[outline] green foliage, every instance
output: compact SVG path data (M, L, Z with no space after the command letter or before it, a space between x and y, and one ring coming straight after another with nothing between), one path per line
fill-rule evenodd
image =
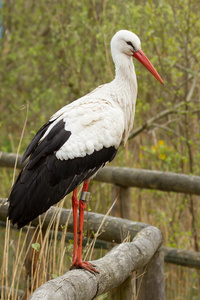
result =
M166 144L164 140L159 140L155 145L148 147L150 146L141 146L141 151L140 156L143 167L151 169L152 167L152 159L154 162L154 168L160 170L165 171L169 171L176 170L176 172L181 172L180 164L185 163L189 162L188 161L187 154L186 152L183 156L173 148L175 147L169 146L171 145Z
M57 2L18 1L11 5L9 2L4 4L2 12L4 31L1 50L1 69L0 73L1 85L1 103L0 107L5 116L2 122L2 132L1 147L6 147L8 151L14 151L17 146L23 122L25 118L23 108L29 102L29 117L25 136L22 146L23 151L31 137L33 128L37 131L42 124L59 108L88 92L99 84L112 80L114 74L114 70L110 54L109 44L112 36L117 30L124 28L132 30L141 37L143 49L157 68L166 83L165 89L148 73L144 71L143 67L135 61L139 85L139 91L136 115L135 126L144 122L152 113L174 105L186 98L184 82L188 76L195 76L198 72L198 64L199 54L198 47L200 39L198 33L199 19L196 13L199 7L198 1L177 1L173 3L169 1L149 1L131 2L111 1L107 2L97 1L95 3L90 1L76 2L70 0ZM189 80L187 84L189 90Z
M40 244L39 243L35 243L31 245L33 249L37 251L38 253L40 249Z

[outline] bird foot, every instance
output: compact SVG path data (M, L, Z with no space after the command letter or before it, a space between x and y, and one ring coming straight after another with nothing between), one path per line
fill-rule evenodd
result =
M75 269L73 268L80 269L84 269L94 274L97 273L99 273L99 271L95 269L95 265L92 264L88 262L84 261L80 261L76 260L72 265L70 268L70 270Z

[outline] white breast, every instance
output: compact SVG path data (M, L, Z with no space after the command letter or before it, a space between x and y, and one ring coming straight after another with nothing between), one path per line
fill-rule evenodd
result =
M98 89L95 93L91 93L83 97L64 107L54 115L52 116L51 120L59 121L62 119L65 123L65 130L70 131L71 135L67 141L56 153L56 158L63 160L72 159L76 157L83 157L87 154L91 154L95 151L101 150L104 147L108 148L113 146L117 149L122 140L122 138L124 131L124 113L118 104L113 101L111 96L105 95L107 99L98 95ZM55 124L54 122L49 128L43 138L44 138Z

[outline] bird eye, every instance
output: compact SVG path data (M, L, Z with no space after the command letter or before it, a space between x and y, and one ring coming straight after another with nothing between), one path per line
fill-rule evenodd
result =
M135 52L135 47L133 45L129 40L128 42L125 42L132 47Z

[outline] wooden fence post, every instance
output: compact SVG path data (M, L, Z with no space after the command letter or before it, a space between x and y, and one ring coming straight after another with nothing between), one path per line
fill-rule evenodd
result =
M25 300L27 300L32 291L36 289L34 286L36 285L36 281L33 285L32 282L36 269L37 262L38 258L38 252L34 251L34 250L31 245L35 243L37 241L38 235L38 229L34 227L30 227L28 233L26 243L26 247L28 251L27 254L25 261L26 276L27 286L27 290L24 294L22 299Z
M160 250L155 253L155 254L150 261L144 268L140 269L137 275L138 279L136 284L137 288L137 300L164 300L165 296L164 272L164 253Z
M134 272L130 274L130 275L121 285L114 289L110 292L110 298L113 300L126 300L124 299L131 300L135 300L136 298L136 272Z
M130 220L131 218L131 188L127 187L120 186L116 185L112 185L111 193L111 197L112 203L114 202L117 197L117 201L112 211L112 215L116 217L119 217Z

